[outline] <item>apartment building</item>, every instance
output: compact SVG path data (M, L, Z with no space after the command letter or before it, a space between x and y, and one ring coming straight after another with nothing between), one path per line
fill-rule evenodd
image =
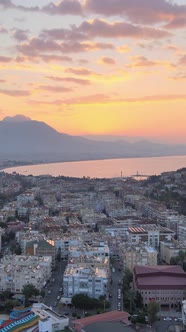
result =
M172 257L176 257L179 253L179 251L181 251L186 252L186 242L183 242L174 240L172 241L161 241L160 244L160 257L165 263L170 264L170 261Z
M129 269L132 273L134 268L137 265L143 265L141 266L150 265L157 265L157 251L152 247L148 246L145 244L141 243L136 246L132 245L125 246L123 249L121 245L121 250L122 254L120 256L121 260L121 264L124 270L125 269Z
M18 256L14 255L7 255L1 259L0 266L0 291L4 291L8 290L14 293L20 293L24 285L28 284L32 284L40 291L42 288L51 277L52 265L52 258L50 257L25 256L23 255Z
M80 264L68 264L68 265L64 273L63 280L63 290L64 292L62 300L63 303L71 303L71 299L74 295L79 294L84 294L94 298L98 298L102 295L107 295L108 291L109 270L106 268L99 268L87 263L86 268Z
M136 244L140 242L144 242L148 243L148 246L151 246L157 249L159 248L159 244L161 240L171 240L173 237L175 233L169 229L155 224L150 224L152 225L142 225L138 227L129 227L128 230L128 240L130 244Z

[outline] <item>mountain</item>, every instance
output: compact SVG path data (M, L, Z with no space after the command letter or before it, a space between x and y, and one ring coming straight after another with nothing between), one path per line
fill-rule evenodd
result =
M35 121L23 116L17 116L13 118L7 117L2 121L0 121L0 159L3 160L8 159L13 160L39 162L68 161L82 160L105 159L132 157L162 156L175 155L186 155L186 145L172 145L155 143L147 141L138 141L133 143L121 140L112 142L96 141L77 136L73 136L58 132L44 122Z

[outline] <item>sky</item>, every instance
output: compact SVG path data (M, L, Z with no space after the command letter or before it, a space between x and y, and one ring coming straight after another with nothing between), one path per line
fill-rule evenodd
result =
M179 143L186 143L186 0L60 0L56 1L46 0L0 0L0 100L0 120L7 116L22 114L38 121L44 121L58 131L72 135L110 135L148 137Z

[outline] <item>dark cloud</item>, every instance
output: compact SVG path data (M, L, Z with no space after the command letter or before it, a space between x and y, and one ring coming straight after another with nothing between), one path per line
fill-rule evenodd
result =
M0 56L0 63L7 63L12 61L12 58L7 56Z
M125 66L130 67L150 67L158 65L158 63L154 61L148 60L146 57L142 56L133 56L135 57L131 57L132 61L132 63Z
M98 75L96 74L90 70L89 70L85 68L66 68L65 71L67 73L71 73L77 75L87 76L92 75Z
M70 92L73 90L70 88L55 86L40 85L39 87L40 89L53 92L58 93Z
M13 36L16 40L20 41L24 41L28 39L28 30L17 29L17 31L16 29L13 33Z
M3 6L5 8L12 8L17 7L10 1L12 0L0 0L0 6Z
M17 46L17 49L22 53L27 55L38 56L38 52L44 52L53 51L51 52L57 51L61 51L61 46L57 43L54 41L46 41L42 39L36 38L32 38L32 39L25 43L23 43Z
M60 82L60 81L73 83L81 85L86 85L90 84L90 81L89 80L76 78L70 77L65 77L65 78L53 76L46 76L47 79L48 77L48 79Z
M30 94L30 92L26 90L12 90L0 89L0 94L4 94L10 96L16 97L29 96Z
M84 33L87 37L88 38L92 37L113 38L121 38L128 37L138 39L147 39L151 38L156 39L171 36L171 34L167 31L155 28L147 27L142 27L128 23L123 22L119 22L109 23L103 20L97 19L94 20L90 22L86 21L85 21L81 24L77 30Z
M133 22L149 24L161 22L170 22L175 19L184 18L186 15L186 5L180 5L174 4L165 0L151 0L153 1L145 0L100 0L85 0L85 9L91 13L108 16L122 16L128 19Z
M42 61L47 62L57 61L60 62L72 62L72 58L68 56L57 55L51 54L45 55L47 54L43 55L45 54L40 54L39 57Z
M72 53L85 52L92 51L102 49L112 49L114 48L112 44L110 43L103 43L99 42L95 43L90 42L82 43L72 41L61 43L57 43L56 41L50 40L45 40L41 38L32 38L32 39L28 41L25 43L19 44L17 47L18 51L25 55L36 57L38 57L40 53L47 52L51 52Z
M179 60L179 65L181 65L185 66L186 64L186 54L182 56Z
M81 16L83 14L82 7L80 2L76 0L63 0L56 3L52 3L52 2L48 5L42 8L42 11L52 15L79 15Z
M165 24L165 28L170 29L176 29L185 28L186 26L186 13L185 11L184 17L182 17L176 18L171 21L166 26Z
M108 57L103 57L101 60L101 62L105 64L112 65L116 63L115 60L115 59Z

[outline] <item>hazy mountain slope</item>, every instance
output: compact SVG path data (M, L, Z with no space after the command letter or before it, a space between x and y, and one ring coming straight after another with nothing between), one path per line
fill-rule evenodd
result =
M23 121L24 119L13 121L6 117L6 121L0 121L0 158L3 159L30 160L37 161L58 161L96 159L133 157L156 156L186 154L186 146L182 145L172 145L153 143L146 141L142 141L131 143L122 140L120 141L111 142L95 141L77 136L73 136L57 132L57 131L43 122L33 121L27 118Z

